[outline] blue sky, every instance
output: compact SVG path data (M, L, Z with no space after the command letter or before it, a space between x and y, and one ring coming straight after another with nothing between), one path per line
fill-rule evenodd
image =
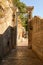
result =
M28 6L34 6L33 15L34 17L36 15L42 17L43 19L43 0L20 0L23 2Z

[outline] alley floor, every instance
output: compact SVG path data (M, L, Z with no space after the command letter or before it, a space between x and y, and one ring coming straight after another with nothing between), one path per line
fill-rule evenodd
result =
M28 46L28 38L20 38L22 39L18 39L17 42L17 46Z
M16 47L16 49L14 49L4 58L3 59L1 65L43 65L43 63L32 50L27 47Z

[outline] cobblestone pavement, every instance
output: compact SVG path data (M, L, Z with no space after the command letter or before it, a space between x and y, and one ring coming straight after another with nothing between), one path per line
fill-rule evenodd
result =
M2 64L0 65L43 65L43 63L36 55L31 49L28 49L28 47L17 47L17 48L12 50L4 59L3 57Z

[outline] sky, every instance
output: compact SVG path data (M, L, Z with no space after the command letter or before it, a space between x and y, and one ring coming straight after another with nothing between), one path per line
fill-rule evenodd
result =
M33 15L34 16L41 16L39 17L43 18L43 0L21 0L21 2L23 2L28 6L34 6Z

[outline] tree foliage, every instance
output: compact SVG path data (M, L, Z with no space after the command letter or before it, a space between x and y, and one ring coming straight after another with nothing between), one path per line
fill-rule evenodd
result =
M27 24L27 19L28 18L24 17L23 13L26 13L26 4L22 2L19 0L13 0L14 5L18 8L21 13L20 14L20 18L22 22L21 22L23 26L23 28L24 26L26 30Z
M26 3L25 5L22 1L21 3L20 0L13 0L14 5L17 7L18 7L19 11L22 12L26 12Z

